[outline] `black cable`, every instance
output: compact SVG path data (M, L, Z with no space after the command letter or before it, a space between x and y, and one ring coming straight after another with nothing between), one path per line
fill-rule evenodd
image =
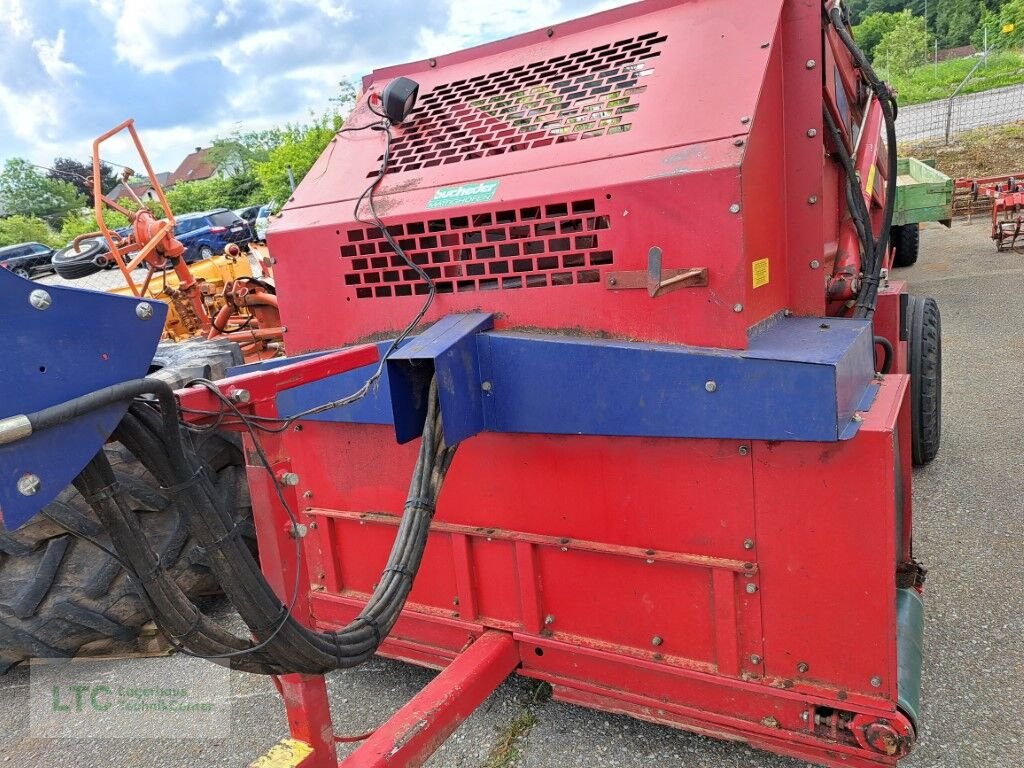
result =
M895 204L897 173L897 155L895 125L896 104L892 92L878 77L867 58L858 46L844 23L842 11L834 6L829 15L830 21L879 101L886 129L887 165L886 193L881 232L874 248L872 269L864 276L854 310L854 317L871 318L875 310L880 280L890 236Z
M888 374L891 370L894 359L894 353L893 346L889 339L883 336L876 335L874 338L874 344L883 348L883 360L879 372L883 374Z

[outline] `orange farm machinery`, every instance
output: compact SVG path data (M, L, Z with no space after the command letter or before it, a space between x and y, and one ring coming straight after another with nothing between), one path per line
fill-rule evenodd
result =
M14 528L46 493L18 497L31 449L94 418L118 429L189 510L191 528L251 636L237 637L204 615L169 582L123 509L104 462L92 459L78 478L168 636L194 653L276 679L291 731L277 755L305 768L339 765L324 675L380 654L443 671L341 762L346 766L419 765L511 672L548 682L559 700L724 738L828 766L893 767L918 738L924 574L912 552L911 466L934 459L940 437L941 361L938 308L888 277L896 169L893 96L853 42L842 6L834 0L646 1L468 50L376 71L366 78L357 108L295 192L268 236L288 358L243 365L222 381L201 380L177 391L123 369L104 387L81 381L80 392L44 393L0 423L5 523ZM244 441L259 550L258 565L229 516L217 511L205 475L182 451L182 429L237 429ZM37 321L25 284L0 274L22 317ZM88 459L93 428L65 463L68 480Z

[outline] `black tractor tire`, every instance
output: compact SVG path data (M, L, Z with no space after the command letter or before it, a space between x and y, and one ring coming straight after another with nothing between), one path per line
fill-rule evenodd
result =
M73 245L63 248L54 253L51 262L57 274L61 277L68 280L77 280L95 274L101 270L106 261L99 258L105 255L104 245L99 240L81 242L80 249L77 253Z
M894 249L893 266L897 268L909 267L917 262L919 253L920 233L919 224L914 223L892 227L890 231L890 240Z
M909 322L909 347L908 351L911 382L912 457L915 467L930 463L936 456L941 442L942 371L941 336L941 318L937 303L934 298L911 296L908 304Z
M133 583L113 553L113 547L94 511L73 485L22 527L11 532L0 532L0 674L31 657L65 658L80 655L105 655L133 649L140 630L150 619ZM184 512L139 459L119 443L113 442L104 447L127 503L133 508L159 558L187 594L196 597L218 593L204 553L191 536ZM251 512L240 444L234 436L214 432L193 436L190 448L212 477L222 503L241 524L243 533L254 543ZM198 341L162 346L153 362L154 374L176 385L196 375L222 379L228 367L242 361L237 345L231 343Z

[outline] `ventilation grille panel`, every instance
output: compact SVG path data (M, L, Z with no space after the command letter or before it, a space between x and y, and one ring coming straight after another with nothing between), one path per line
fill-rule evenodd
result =
M438 86L421 96L411 121L393 143L388 173L399 173L568 142L627 132L632 127L632 114L640 108L640 95L647 89L640 80L654 72L650 61L660 55L658 48L668 37L650 33L537 62ZM366 176L377 176L376 168Z
M613 264L613 255L606 242L612 218L598 213L593 199L485 213L455 216L387 226L388 231L409 258L433 279L438 293L455 293L600 283L600 267ZM357 298L364 299L427 294L428 286L384 238L379 227L349 229L340 248L341 257L350 263L344 282L354 290Z

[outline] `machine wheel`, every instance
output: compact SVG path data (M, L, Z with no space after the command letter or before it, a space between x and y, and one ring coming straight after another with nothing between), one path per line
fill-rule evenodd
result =
M103 267L95 261L101 255L104 249L102 243L98 241L88 241L81 244L81 250L76 252L73 246L68 246L57 251L52 258L52 263L57 274L64 279L73 280L84 278L100 271Z
M12 532L0 532L0 674L30 657L70 657L76 655L103 655L133 648L138 632L150 619L130 579L113 555L113 548L97 516L73 485L22 527ZM207 567L205 555L192 538L183 512L139 459L119 443L110 443L104 448L127 502L133 508L160 560L188 595L215 595L218 587ZM251 514L242 453L236 438L218 432L194 436L191 442L196 458L206 466L223 504L238 521L249 521ZM155 374L174 384L198 375L222 378L228 366L242 361L237 345L228 342L204 342L163 346L154 361ZM241 531L254 542L255 533L250 521Z
M890 231L890 239L895 251L893 259L893 266L898 268L912 266L918 260L920 235L919 224L914 223L892 227Z
M930 297L911 297L908 308L909 318L909 363L911 383L912 455L914 464L919 466L931 462L938 452L941 435L941 389L942 385L941 328L940 312L936 301Z
M20 267L13 270L14 274L24 279L30 279L31 276L29 271L22 267Z

